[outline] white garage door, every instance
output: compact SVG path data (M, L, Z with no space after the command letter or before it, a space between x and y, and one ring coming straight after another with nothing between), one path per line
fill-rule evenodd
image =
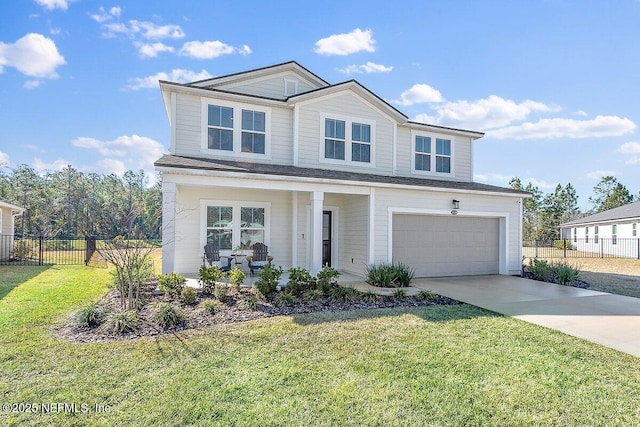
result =
M394 214L393 219L393 261L406 263L415 269L416 277L427 277L492 274L499 274L499 218L488 218Z

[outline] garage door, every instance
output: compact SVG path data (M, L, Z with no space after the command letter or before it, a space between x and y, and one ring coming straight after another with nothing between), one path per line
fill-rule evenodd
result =
M486 218L443 216L411 215L394 214L393 219L393 261L406 263L415 269L416 277L429 277L467 275L498 274L499 268L499 218Z

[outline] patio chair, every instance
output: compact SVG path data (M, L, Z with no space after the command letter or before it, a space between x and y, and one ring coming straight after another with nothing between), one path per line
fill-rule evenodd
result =
M219 252L219 248L213 243L208 243L204 246L204 250L203 265L205 261L211 266L215 265L219 266L222 271L231 271L231 263L232 259L230 257L220 256ZM223 262L222 258L227 259Z
M255 270L261 269L266 265L270 266L273 259L273 257L268 255L268 247L262 243L258 242L252 246L253 254L247 257L247 260L251 275L253 275Z

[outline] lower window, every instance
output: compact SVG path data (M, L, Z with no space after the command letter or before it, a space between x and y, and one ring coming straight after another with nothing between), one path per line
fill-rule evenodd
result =
M251 206L251 202L244 203L226 202L224 204L206 205L206 243L214 243L220 250L231 251L238 249L249 249L256 243L266 243L268 206Z

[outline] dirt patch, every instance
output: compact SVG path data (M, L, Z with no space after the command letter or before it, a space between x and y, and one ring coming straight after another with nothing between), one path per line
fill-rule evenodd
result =
M239 322L282 315L286 316L307 313L364 309L368 310L382 308L461 304L456 300L433 294L426 298L415 296L398 297L367 294L356 292L349 298L337 301L325 296L313 300L304 295L287 304L278 302L277 293L270 295L259 301L255 301L255 292L250 288L243 288L236 292L230 292L224 302L216 302L217 309L215 313L210 313L203 308L205 301L216 301L213 296L204 294L201 290L197 291L196 304L187 305L177 300L172 300L164 295L154 295L155 282L150 282L142 292L144 304L138 312L139 326L134 332L116 335L100 327L90 328L77 326L73 321L73 312L69 317L66 323L55 330L55 335L68 341L80 343L103 342L134 339L174 333L180 331L201 328L217 324ZM180 308L184 316L184 322L176 326L164 329L158 326L153 319L153 313L151 309L153 302L169 302ZM101 299L111 312L117 310L121 304L117 291L110 291ZM253 300L253 305L247 302Z

